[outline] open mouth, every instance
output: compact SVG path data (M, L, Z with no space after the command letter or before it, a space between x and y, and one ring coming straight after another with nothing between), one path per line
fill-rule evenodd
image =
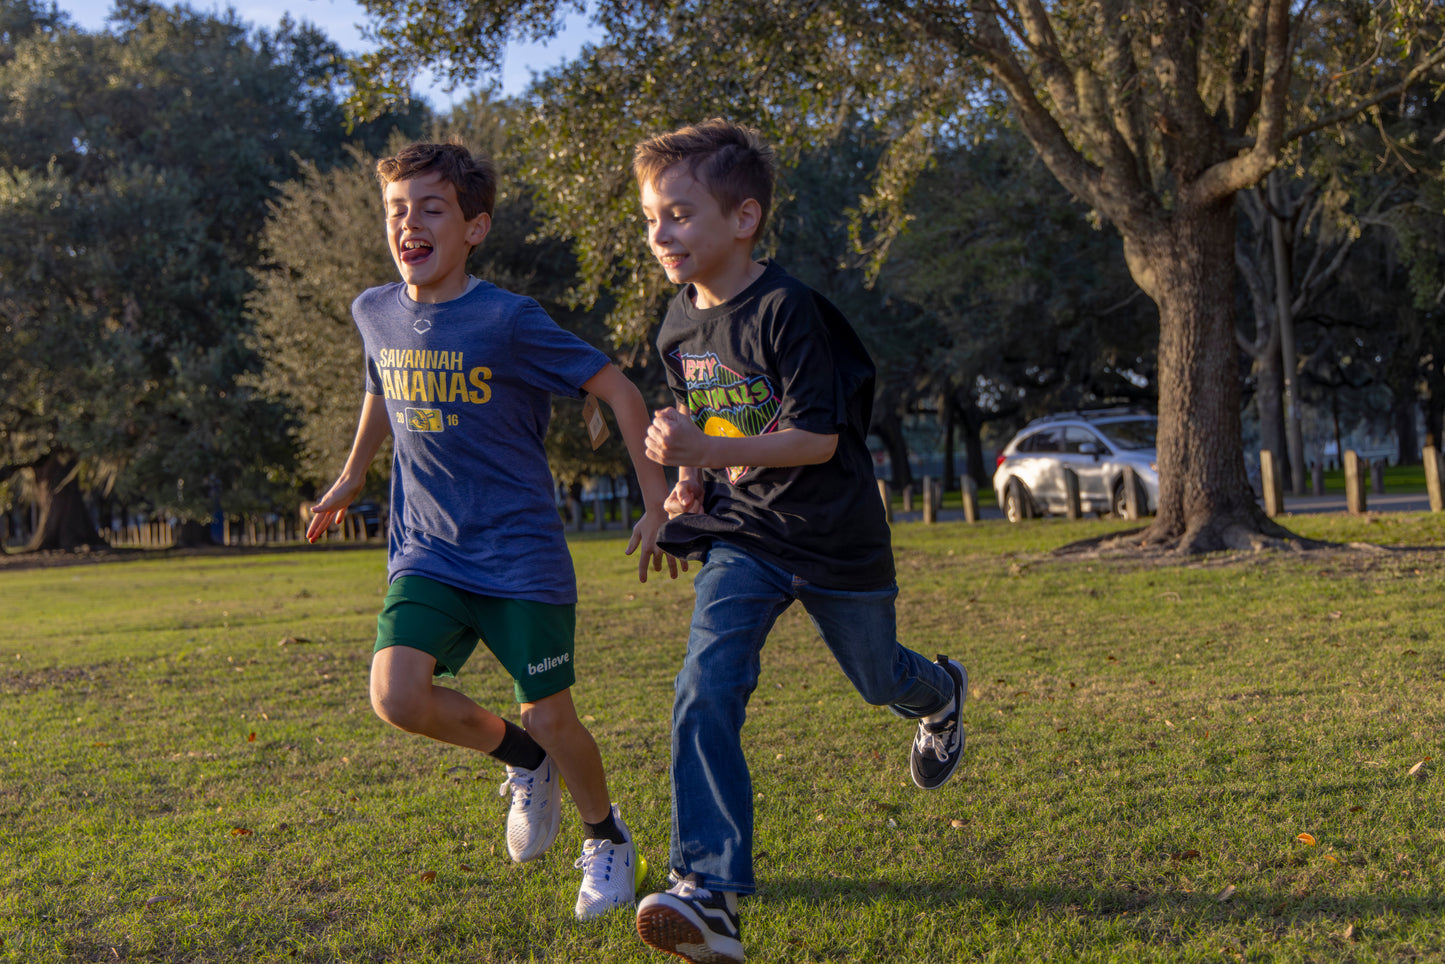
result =
M402 242L400 258L405 264L415 264L426 260L431 254L433 250L431 243L421 240L410 240Z

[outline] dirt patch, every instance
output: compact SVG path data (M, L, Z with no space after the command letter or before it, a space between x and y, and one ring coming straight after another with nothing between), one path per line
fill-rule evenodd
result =
M22 695L42 689L59 689L82 684L92 684L99 679L89 668L72 666L46 669L30 672L10 672L0 676L0 694L11 695Z

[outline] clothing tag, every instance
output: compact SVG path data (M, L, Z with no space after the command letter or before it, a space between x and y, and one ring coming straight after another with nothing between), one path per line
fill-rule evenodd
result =
M588 394L585 399L582 413L584 424L587 430L594 452L609 436L609 430L606 421L594 396Z

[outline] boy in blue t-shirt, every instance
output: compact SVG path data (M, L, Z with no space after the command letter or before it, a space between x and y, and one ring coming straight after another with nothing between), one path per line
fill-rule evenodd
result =
M651 250L672 282L680 284L656 340L677 405L656 413L646 441L649 458L680 469L679 481L664 505L672 518L658 540L668 552L705 562L694 582L696 601L685 659L676 680L672 736L673 827L670 858L673 886L638 903L637 929L646 943L694 962L743 962L737 896L753 892L753 794L740 736L748 701L758 682L760 651L775 620L794 601L801 602L825 644L862 697L918 723L910 754L911 777L921 789L939 788L952 776L965 748L961 714L968 677L961 663L940 655L934 663L897 641L894 603L897 593L890 535L866 445L874 388L874 365L850 325L833 305L772 262L755 262L751 252L767 218L774 178L772 153L751 130L716 119L639 143L634 160Z
M356 438L342 474L315 506L306 537L313 542L343 514L362 487L368 465L389 432L394 438L388 571L390 586L380 616L371 676L371 703L379 717L401 729L491 755L507 767L501 794L511 794L506 843L514 861L531 861L546 851L558 837L563 778L584 823L583 880L574 912L582 921L634 902L637 854L626 825L610 799L600 753L572 703L576 587L543 443L553 394L591 393L612 407L642 486L645 509L625 552L639 551L639 579L666 560L674 578L677 564L656 546L668 487L662 469L643 454L649 413L637 388L600 352L557 326L536 302L467 275L466 258L490 230L496 179L493 165L456 144L415 144L376 164L383 191L388 245L403 281L366 290L352 304L366 354L366 387ZM433 685L433 677L454 676L471 654L479 637L514 678L523 728L485 709L456 690Z

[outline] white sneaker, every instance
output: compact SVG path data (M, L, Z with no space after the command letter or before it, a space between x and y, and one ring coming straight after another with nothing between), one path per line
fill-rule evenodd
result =
M527 862L540 856L552 846L558 835L562 805L562 782L551 757L547 756L535 770L506 766L507 778L499 787L499 796L512 795L506 825L507 846L510 857L517 862Z
M626 843L617 844L605 839L589 839L584 842L582 854L574 865L583 870L583 878L574 911L576 917L580 922L598 918L614 908L633 906L638 875L638 858L632 836L621 816L619 808L614 805L612 812L615 821L628 839Z

